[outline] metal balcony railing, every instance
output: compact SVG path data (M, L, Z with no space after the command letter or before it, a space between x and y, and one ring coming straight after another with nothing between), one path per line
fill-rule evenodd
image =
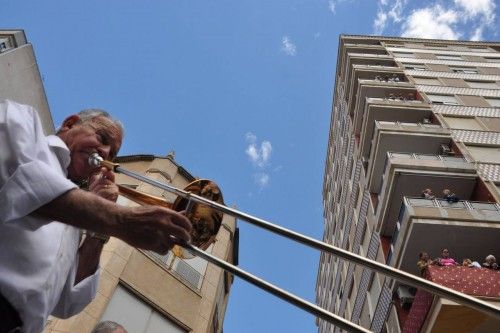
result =
M481 202L465 200L460 200L457 202L450 202L444 199L428 199L417 197L404 197L394 232L391 241L390 249L387 257L386 264L389 264L392 256L399 233L404 221L403 217L407 206L416 207L432 207L446 209L482 210L496 212L500 219L500 204L489 202Z

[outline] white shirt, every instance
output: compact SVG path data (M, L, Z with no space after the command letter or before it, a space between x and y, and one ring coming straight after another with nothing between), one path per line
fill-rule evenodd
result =
M62 140L56 136L44 136L40 120L34 108L9 101L0 102L0 292L18 312L23 322L23 332L38 333L42 331L49 315L66 318L80 312L94 297L97 289L98 271L74 286L74 280L78 262L77 253L80 235L80 230L68 225L35 217L28 215L35 210L76 186L66 178L67 173L66 169L70 162L70 152Z

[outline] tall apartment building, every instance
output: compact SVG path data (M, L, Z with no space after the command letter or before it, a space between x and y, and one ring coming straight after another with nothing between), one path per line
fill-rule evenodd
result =
M119 240L112 238L104 248L101 258L101 274L96 298L82 313L66 320L51 317L44 332L89 333L98 322L105 320L113 320L124 325L130 333L182 332L217 333L222 332L222 326L233 277L215 266L197 258L189 259L180 259L169 253L164 257L152 252L138 250ZM35 107L39 113L45 133L50 134L54 133L54 126L32 45L28 41L23 30L0 30L0 100L8 99ZM147 155L125 156L118 158L118 162L124 167L160 181L170 183L179 188L183 188L195 178L190 173L176 162L171 154L166 157ZM237 263L238 253L238 232L235 218L225 215L215 241L207 250L214 255L232 263ZM171 203L175 200L175 196L125 176L117 175L117 183L131 187L143 192L162 197ZM125 205L136 205L124 197L120 197L118 203Z
M324 241L405 271L420 275L416 265L420 251L426 251L433 257L439 257L443 248L447 248L458 262L467 257L482 263L487 254L500 255L500 43L433 40L342 35L339 42L336 79L323 189L324 217ZM375 332L492 332L498 329L499 322L478 312L450 301L404 285L383 275L328 254L321 254L316 291L317 304ZM426 276L432 281L500 305L500 272L477 268L432 266ZM326 321L317 320L319 333L341 331ZM452 203L441 199L444 188L453 191L460 200ZM422 190L431 188L436 199L421 198Z
M46 328L45 332L89 333L98 322L110 320L120 323L130 332L158 333L163 332L182 333L186 332L213 333L221 332L233 276L199 258L183 259L174 256L172 252L162 256L150 251L137 250L120 240L113 238L105 246L100 260L101 272L97 296L79 315L63 320L52 318ZM178 188L182 188L195 179L188 171L174 161L173 155L169 154L166 158L150 155L135 155L118 157L117 161L123 167L162 182L168 183ZM216 236L216 240L206 251L228 262L237 263L238 235L235 218L224 214L221 228ZM162 198L171 204L176 199L175 195L124 175L117 174L116 183ZM137 205L136 203L120 195L118 203L124 205Z

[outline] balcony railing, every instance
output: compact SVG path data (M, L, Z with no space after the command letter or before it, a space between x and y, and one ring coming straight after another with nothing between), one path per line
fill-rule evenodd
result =
M420 128L431 129L442 128L442 126L437 124L425 123L414 123L402 122L394 121L396 122L388 121L375 121L379 124L382 125L395 126L403 128Z
M429 199L413 197L404 197L394 232L391 241L390 249L386 260L386 264L390 264L392 256L399 233L404 221L404 214L407 206L414 207L432 207L444 209L454 209L477 210L496 212L496 213L500 219L500 204L488 202L481 202L465 200L460 200L456 202L450 202L444 199Z
M388 157L391 158L400 158L424 160L434 160L452 162L461 162L468 163L468 162L464 157L458 156L452 156L433 154L424 154L408 153L392 152L388 152Z

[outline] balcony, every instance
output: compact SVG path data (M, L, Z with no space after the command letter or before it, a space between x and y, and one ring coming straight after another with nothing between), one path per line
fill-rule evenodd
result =
M368 67L377 68L388 67L393 69L397 69L398 67L392 57L388 55L380 54L373 54L357 53L351 52L346 54L347 56L344 62L345 65L343 73L344 81L349 82L353 71L355 66L363 65ZM349 89L351 87L346 87ZM346 90L347 92L350 90Z
M452 257L461 262L464 257L481 262L489 254L499 252L500 226L500 205L496 203L478 202L463 200L453 203L438 199L430 200L419 198L404 197L398 217L396 227L391 242L390 251L387 257L387 264L419 276L416 264L420 251L427 251L432 258L439 256L443 248L449 248Z
M441 195L441 191L446 188L452 189L459 198L469 199L474 197L474 190L478 179L474 165L468 162L462 157L424 154L402 153L388 152L382 186L379 196L376 212L377 228L382 236L391 237L395 229L402 201L405 196L418 197L424 189L429 188L433 190L437 196Z
M365 109L365 103L367 98L392 98L395 100L400 98L397 97L401 96L401 100L406 99L414 99L417 94L417 91L411 83L404 81L382 81L375 79L360 79L352 89L354 93L349 101L348 107L349 113L353 119L357 122L356 120L360 115L356 114Z
M358 65L354 65L351 72L351 76L345 81L346 83L347 100L349 101L353 99L353 95L357 92L357 84L359 80L372 80L380 82L408 82L408 80L404 74L403 69L396 67L376 66Z
M458 304L449 300L435 296L423 290L418 290L408 315L399 317L405 319L401 322L402 332L452 332L456 333L487 332L496 332L500 324L500 320L492 318L473 309ZM494 271L486 269L456 266L446 267L431 266L428 271L428 279L434 282L475 297L481 298L496 305L500 302L500 284L491 282L500 281L500 271Z
M379 98L367 98L365 104L365 108L362 115L357 116L354 126L355 135L360 133L360 148L361 154L365 159L369 159L370 146L375 127L375 121L393 121L415 123L421 123L430 119L432 115L432 111L427 104L419 100Z
M382 176L388 152L393 151L405 152L421 154L439 154L442 145L449 146L451 142L450 130L435 124L411 123L405 123L381 121L375 121L375 128L371 145L369 163L367 167L368 188L371 193L379 193L382 182Z

